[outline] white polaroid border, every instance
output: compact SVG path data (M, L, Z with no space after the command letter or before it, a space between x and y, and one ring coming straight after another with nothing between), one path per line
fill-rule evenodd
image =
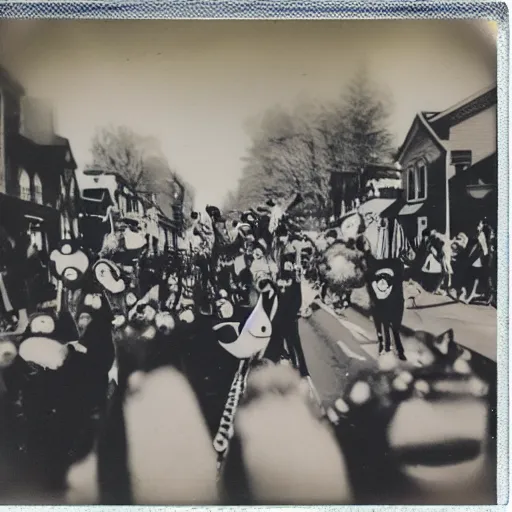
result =
M512 288L509 283L509 252L511 248L509 234L512 224L509 218L509 203L512 199L509 189L509 86L510 40L508 7L512 1L498 2L482 0L471 1L433 0L305 0L301 1L273 0L113 0L107 1L57 0L36 1L28 0L3 0L0 4L0 19L149 19L228 19L241 20L270 19L274 20L311 19L391 19L482 19L496 22L498 27L497 45L498 137L498 305L497 375L498 381L497 406L497 505L479 506L312 506L292 508L323 511L347 510L375 512L376 508L390 510L452 511L467 510L508 510L509 492L512 482L509 472L509 461L512 445L509 441L509 396L512 391L509 369L512 360L509 348L509 292ZM286 510L291 507L200 507L114 507L100 506L101 511L141 510L195 512L199 510ZM0 506L0 511L9 510L27 512L47 508L39 506ZM60 506L63 512L89 511L98 510L98 507L78 506Z

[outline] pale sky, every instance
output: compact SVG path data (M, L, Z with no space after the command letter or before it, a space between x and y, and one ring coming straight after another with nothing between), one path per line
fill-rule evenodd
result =
M96 127L112 124L128 126L140 134L157 137L170 164L195 187L198 205L220 203L228 190L235 187L243 165L241 160L250 142L245 126L248 120L275 106L292 106L303 100L330 101L338 97L360 63L365 63L372 76L394 100L390 129L396 134L396 145L401 144L417 110L442 110L496 81L496 47L489 24L484 22L424 21L18 21L0 26L0 59L31 95L49 99L54 107L57 133L69 139L79 167L89 163L90 142Z

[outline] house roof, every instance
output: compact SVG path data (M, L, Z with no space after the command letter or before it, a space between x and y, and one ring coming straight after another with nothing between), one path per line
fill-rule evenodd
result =
M495 83L489 86L464 99L441 112L424 111L417 114L405 138L404 142L400 148L397 157L397 161L399 161L414 137L415 129L419 126L423 126L432 139L441 150L447 151L446 144L442 141L448 137L443 137L443 132L447 125L452 126L465 120L488 108L497 102L497 87Z
M456 122L460 122L459 118L467 118L482 110L489 107L497 102L497 87L495 83L462 100L456 104L432 117L428 118L429 123L435 124L441 121Z
M9 72L4 68L0 65L0 84L5 85L10 89L20 96L22 96L26 93L24 89L19 82L15 80Z
M397 156L397 161L400 161L405 151L413 140L415 134L418 127L423 127L428 134L441 151L448 151L445 145L436 132L429 123L425 116L423 112L419 112L416 116L406 136L405 140L400 149Z
M56 140L57 143L53 144L41 144L20 133L16 137L18 151L20 152L20 157L28 156L29 158L33 158L28 154L37 155L37 158L56 158L60 160L64 160L68 169L76 169L76 162L67 139L57 136L59 140Z

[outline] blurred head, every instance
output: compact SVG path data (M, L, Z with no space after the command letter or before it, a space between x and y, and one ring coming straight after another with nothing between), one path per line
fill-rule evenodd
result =
M83 334L86 330L89 325L92 321L92 317L90 313L86 312L82 312L79 316L77 323L79 334Z
M252 504L342 504L351 501L351 490L343 455L331 431L320 419L321 415L317 405L311 399L309 389L298 373L288 365L268 362L251 370L247 382L246 392L235 418L234 432L241 449L236 455L232 451L231 457L239 457L246 476L247 497ZM225 482L237 492L241 491L235 487L242 481L228 482L228 475Z
M254 259L258 260L262 259L264 255L262 249L258 246L256 247L255 247L252 253L252 255L254 258Z
M337 238L337 233L333 228L326 233L325 238L327 242L329 245L333 243Z
M357 239L358 235L363 233L365 228L364 223L363 217L358 213L354 213L345 218L341 224L340 228L341 232L341 237L344 241Z

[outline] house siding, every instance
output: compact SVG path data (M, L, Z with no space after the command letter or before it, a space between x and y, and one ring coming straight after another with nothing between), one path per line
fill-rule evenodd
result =
M445 154L435 142L425 128L416 120L416 128L411 141L405 152L401 156L400 163L403 169L402 182L404 197L407 198L408 185L407 180L407 167L414 164L420 160L424 160L427 165L427 194L424 201L422 207L417 214L399 216L399 220L404 229L406 235L411 241L418 236L418 218L426 216L428 220L427 229L435 229L441 232L445 232L446 226L446 191Z
M472 117L461 122L451 127L449 132L450 150L472 150L472 166L487 157L496 152L497 142L497 110L495 104ZM450 166L449 173L449 179L455 174L454 166Z
M443 153L440 149L434 142L431 136L421 124L416 120L416 124L415 131L413 135L413 139L400 159L400 164L405 171L406 167L413 163L421 158L424 158L428 164L433 163L443 156ZM402 179L402 185L405 189L407 185L406 179L407 181L406 173L404 172Z

